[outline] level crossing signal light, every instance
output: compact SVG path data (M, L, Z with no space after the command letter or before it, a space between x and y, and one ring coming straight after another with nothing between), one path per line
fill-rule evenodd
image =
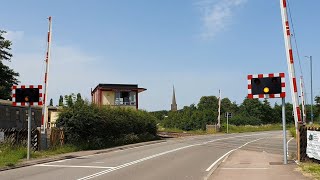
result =
M39 89L37 88L27 88L23 89L16 89L16 102L39 102Z
M271 74L266 74L248 75L248 98L281 98L285 97L285 78L284 73L275 73Z
M25 106L27 102L28 103L31 105L37 105L41 106L42 104L42 92L41 94L42 86L40 85L36 86L30 85L31 86L27 86L21 85L23 86L13 86L12 89L12 101L14 106Z
M271 78L267 77L268 78L254 78L250 81L252 81L252 93L253 95L260 94L277 94L281 93L281 81L280 77L275 77Z

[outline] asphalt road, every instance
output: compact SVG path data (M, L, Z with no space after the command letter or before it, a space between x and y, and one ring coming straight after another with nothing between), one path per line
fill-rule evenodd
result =
M43 164L16 169L0 172L0 180L16 180L20 179L27 180L85 180L91 179L130 180L181 180L189 179L196 180L200 180L207 176L214 163L225 154L234 149L238 148L255 151L265 151L271 153L282 154L282 131L272 131L274 132L251 133L232 134L224 135L198 136L174 139L170 139L165 142L129 149L115 151L107 153L97 154ZM289 145L289 151L294 152L295 143L292 141Z

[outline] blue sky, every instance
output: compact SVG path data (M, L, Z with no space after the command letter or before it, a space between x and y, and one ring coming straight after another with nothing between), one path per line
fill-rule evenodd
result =
M22 1L12 0L2 2L0 14L0 29L8 31L7 38L13 41L13 55L12 62L7 64L19 72L21 84L37 84L42 83L44 74L44 60L46 48L47 17L51 15L53 20L52 51L49 76L49 99L53 98L56 105L59 95L81 92L84 97L90 99L90 88L94 88L99 83L132 83L148 89L140 95L140 108L151 111L156 110L169 109L172 95L172 84L176 88L178 108L198 102L201 96L208 95L218 95L218 89L222 90L223 97L228 97L239 104L247 94L247 74L279 72L288 72L286 61L280 11L279 0L124 0L64 1L60 0L52 1L44 1L36 0ZM319 68L320 53L318 44L320 37L319 11L320 1L312 0L307 2L290 0L296 39L298 43L303 73L305 77L307 93L310 93L310 72L309 63L304 55L313 55L314 79L314 95L320 95ZM299 64L296 56L296 76L300 76ZM289 95L286 101L291 101Z

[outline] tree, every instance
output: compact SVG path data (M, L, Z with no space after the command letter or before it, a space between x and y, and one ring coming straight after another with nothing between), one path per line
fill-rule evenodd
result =
M53 106L53 99L51 97L49 106Z
M59 102L59 106L63 106L64 105L63 102L63 97L64 96L60 95Z
M76 100L75 95L74 93L73 93L69 95L65 95L65 98L64 96L66 103L66 105L69 107L73 107L74 104Z
M238 108L237 104L234 102L232 103L229 98L223 98L221 101L221 112L222 116L225 112L230 112L235 113L239 110L237 110Z
M261 119L263 124L280 123L281 123L281 121L277 121L279 120L275 118L275 113L270 104L268 100L266 99L264 99L262 106L262 115Z
M246 98L240 106L239 109L240 113L246 116L252 116L257 118L262 119L263 116L262 111L262 107L263 105L259 99L250 99Z
M3 37L4 36L2 35L6 33L6 31L0 30L0 49L1 47L0 56L0 60L6 60L10 61L12 56L13 55L9 52L11 49L12 42L8 40L7 40Z
M319 108L320 104L320 96L316 96L314 100L315 100L316 104L316 106L318 106Z
M315 112L315 116L319 118L317 119L320 120L320 96L316 96L315 99L316 105Z
M294 124L295 122L294 123L293 110L293 105L290 103L286 103L285 106L285 111L286 123L289 124ZM273 109L274 113L274 118L278 124L279 123L282 122L282 104L278 105L276 102L275 105Z
M13 85L17 85L19 82L17 78L19 75L20 74L15 72L7 66L3 64L2 60L6 60L10 62L12 55L9 51L11 50L11 47L10 46L12 45L11 41L7 40L3 37L3 34L7 32L0 30L0 99L11 99L11 88Z
M82 98L80 93L78 93L76 97L76 99L75 103L84 103L84 100Z
M198 104L198 109L201 110L207 109L207 110L209 109L215 111L217 111L218 107L218 98L214 96L203 96L202 98L201 96L200 102Z

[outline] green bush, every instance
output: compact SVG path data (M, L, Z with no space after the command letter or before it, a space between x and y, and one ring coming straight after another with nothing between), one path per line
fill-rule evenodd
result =
M155 139L157 131L156 122L156 118L150 114L144 111L134 110L122 108L116 108L106 107L100 108L87 102L82 103L77 103L70 107L65 107L60 114L57 123L57 127L62 127L65 131L66 142L72 144L85 148L92 149L114 146L115 145L125 144L138 142L144 140L148 140Z
M291 127L290 126L289 131L291 136L296 138L296 130L295 126Z
M232 124L237 126L242 125L261 125L262 123L262 121L258 118L250 116L246 116L238 115L239 116L234 116L234 117L229 119L229 124Z

